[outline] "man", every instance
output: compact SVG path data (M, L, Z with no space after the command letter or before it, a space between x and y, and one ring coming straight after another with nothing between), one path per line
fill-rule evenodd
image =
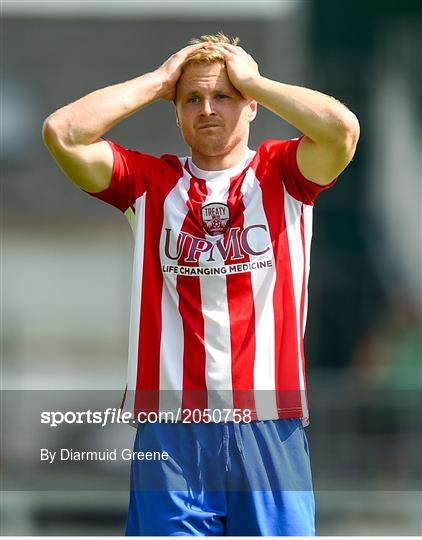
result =
M202 37L175 54L154 71L128 81L96 91L53 113L44 123L43 138L56 161L73 182L87 192L121 209L131 223L136 236L129 350L129 376L125 405L138 419L155 411L176 411L176 421L139 423L135 446L136 451L167 451L169 459L152 463L132 462L130 505L126 533L130 535L314 535L314 507L308 451L303 426L307 421L303 343L306 316L312 210L316 195L332 185L354 155L360 129L356 117L338 101L313 90L272 81L260 75L256 61L232 40L220 34ZM169 154L158 158L133 151L101 138L114 125L158 99L173 100L182 135L192 154L184 159ZM249 129L260 103L303 133L299 139L264 141L255 152L248 148Z

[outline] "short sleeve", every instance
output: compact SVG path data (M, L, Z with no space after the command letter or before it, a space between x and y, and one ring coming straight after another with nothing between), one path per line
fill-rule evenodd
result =
M145 192L147 188L148 178L152 178L160 166L160 160L153 156L125 148L107 139L107 141L113 152L113 168L111 181L109 187L101 192L95 193L87 192L88 194L105 202L115 207L124 212Z
M327 185L323 186L311 181L304 177L299 168L297 162L297 148L303 136L295 139L274 141L268 141L265 143L270 151L272 158L279 162L279 169L281 173L283 182L289 194L296 199L308 205L313 205L315 200L320 193L331 187L337 182L337 178Z

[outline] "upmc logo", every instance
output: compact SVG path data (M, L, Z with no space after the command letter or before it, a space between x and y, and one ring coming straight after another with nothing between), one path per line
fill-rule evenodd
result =
M168 228L165 229L166 233L165 242L165 256L172 260L179 260L183 252L187 254L182 262L193 263L197 262L201 254L208 254L207 262L216 261L215 257L224 261L230 258L237 261L245 258L245 256L258 256L263 254L270 250L268 230L266 226L262 224L248 226L242 230L238 227L234 227L230 229L227 239L221 238L214 242L203 238L194 236L181 230L177 238L176 245L172 245L172 230ZM263 236L266 244L263 249L259 249L258 245L262 246L263 242Z

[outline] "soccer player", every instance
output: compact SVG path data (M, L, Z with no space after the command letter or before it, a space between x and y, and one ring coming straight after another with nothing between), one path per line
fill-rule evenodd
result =
M132 461L130 501L126 535L314 535L314 505L308 448L304 428L308 420L303 339L305 329L313 203L320 192L332 186L353 157L359 135L359 125L355 115L336 99L307 88L276 82L260 74L256 61L232 39L220 33L194 40L152 72L91 93L51 114L44 123L43 134L46 145L65 174L81 189L123 211L135 234L128 374L125 407L140 421L135 442L135 451L168 452L168 460ZM102 137L110 128L158 99L173 100L178 124L192 155L180 157L169 154L157 157L124 148ZM259 103L302 132L296 140L266 140L254 150L248 148L249 131ZM173 421L151 421L153 413L174 412Z

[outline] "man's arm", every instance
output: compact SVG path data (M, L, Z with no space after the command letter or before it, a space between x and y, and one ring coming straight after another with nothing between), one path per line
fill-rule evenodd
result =
M260 76L256 62L240 47L223 44L230 81L243 95L253 99L285 120L305 135L299 144L297 156L299 169L306 178L320 185L327 185L342 172L353 158L360 132L359 124L355 115L336 99L307 88L280 83Z
M106 141L99 140L101 136L114 126L137 111L159 99L173 100L175 92L175 86L180 76L183 63L188 55L205 44L199 44L186 47L173 55L155 71L125 82L97 90L56 111L45 120L42 131L44 142L62 170L76 185L89 192L96 193L108 188L111 180L113 161L112 150Z

